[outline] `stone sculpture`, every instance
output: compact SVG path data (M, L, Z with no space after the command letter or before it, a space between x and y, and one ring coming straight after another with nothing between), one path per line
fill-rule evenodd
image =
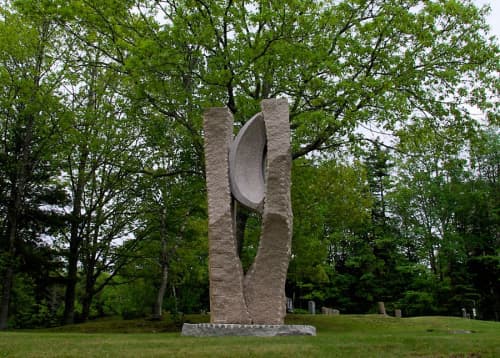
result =
M233 142L233 116L227 108L211 108L204 113L206 175L209 219L209 263L211 319L212 324L269 325L283 325L286 311L285 283L291 249L292 217L290 194L290 182L291 160L288 104L286 99L268 99L261 103L262 111L249 120ZM262 214L262 229L257 256L245 275L237 251L237 241L235 235L235 201Z

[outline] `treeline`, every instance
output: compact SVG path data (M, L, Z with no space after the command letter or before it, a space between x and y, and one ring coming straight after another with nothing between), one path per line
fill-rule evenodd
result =
M207 221L203 157L202 109L225 105L233 112L238 127L258 111L262 98L286 97L290 104L292 129L294 238L286 292L300 309L310 299L345 312L369 312L377 301L385 301L388 308L401 308L405 315L434 314L459 315L461 308L476 309L480 318L499 320L500 294L498 83L498 44L489 37L484 18L487 9L478 9L468 1L293 1L277 1L21 0L3 1L0 10L0 329L66 324L106 315L161 317L163 313L208 311ZM253 260L259 235L260 218L250 213L240 214L246 226L241 258L245 268Z
M458 145L455 152L442 150L448 141L441 133L425 132L425 143L412 144L412 154L400 155L377 144L371 146L362 161L347 166L325 162L315 165L305 160L296 161L294 175L294 207L295 221L294 254L289 272L289 295L295 298L315 300L325 306L355 313L377 312L376 301L383 301L391 315L398 308L407 316L438 314L460 316L462 307L472 316L473 308L477 318L499 320L500 289L499 185L500 143L498 133L485 132L481 144L465 154L466 146ZM409 143L401 144L394 149L400 149Z

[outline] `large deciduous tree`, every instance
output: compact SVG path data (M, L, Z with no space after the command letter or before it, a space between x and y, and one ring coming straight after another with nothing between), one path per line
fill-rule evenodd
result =
M71 198L71 210L68 230L64 236L68 245L67 258L68 263L64 321L68 324L74 320L75 291L78 280L78 263L82 264L84 276L84 293L82 299L82 320L88 318L93 297L111 280L118 270L126 261L122 252L124 248L118 250L124 240L132 238L137 222L135 218L138 198L137 184L138 174L141 167L140 158L142 151L141 134L137 124L137 113L133 110L129 100L123 96L123 82L121 77L105 64L106 58L99 49L84 47L79 49L79 56L75 61L75 75L66 81L67 97L68 106L72 109L72 127L64 138L65 151L61 154L64 158L64 169ZM104 273L109 274L106 279L97 284L99 277ZM126 245L130 250L134 245Z
M469 1L337 1L307 2L291 0L279 3L267 1L160 1L155 3L166 20L150 43L150 47L170 47L164 39L174 38L179 59L186 58L187 49L194 53L191 57L198 65L191 71L198 82L197 94L202 105L225 103L242 123L249 118L262 98L285 96L291 103L291 125L293 129L294 158L312 151L338 147L338 140L352 133L361 125L371 125L388 130L419 120L418 111L434 118L437 125L471 122L466 105L475 105L490 113L492 120L497 120L488 97L494 89L498 47L485 36L484 10L479 10ZM161 63L150 69L161 71Z
M2 261L2 295L0 317L0 329L6 328L12 287L18 262L20 249L23 244L23 236L29 231L27 222L31 219L30 210L39 210L44 201L41 193L55 187L55 182L50 183L49 178L56 173L57 166L54 165L54 149L58 147L56 139L65 128L63 111L57 91L65 65L60 59L69 46L61 44L62 38L52 18L35 6L22 8L17 12L13 11L7 6L0 11L0 38L2 45L0 49L0 126L1 133L0 175L2 187L0 228ZM36 230L30 235L39 238L43 231Z
M495 95L498 47L492 39L487 38L486 9L477 9L470 0L419 1L415 0L304 1L293 0L277 3L266 1L201 0L165 1L136 0L120 7L120 17L113 15L114 2L87 2L79 5L76 21L104 35L108 41L104 46L112 62L119 65L130 77L138 90L136 95L146 100L165 116L165 120L182 124L195 145L200 149L200 108L225 103L235 115L237 123L244 123L257 110L260 100L271 97L287 97L291 103L291 126L293 130L293 157L299 157L313 151L336 150L343 139L356 137L360 126L389 130L394 130L427 116L434 118L436 126L472 123L469 106L475 106L486 112L493 123L499 120L491 97Z

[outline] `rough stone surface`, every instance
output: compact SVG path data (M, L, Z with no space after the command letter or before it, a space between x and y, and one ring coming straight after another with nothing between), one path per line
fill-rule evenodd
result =
M286 99L269 99L262 102L261 106L266 128L267 142L267 153L265 193L262 231L258 250L254 262L247 273L244 282L244 291L247 307L254 324L264 324L283 325L286 312L285 284L291 249L292 225L292 216L290 192L291 156L288 103Z
M265 192L264 173L264 160L266 144L266 130L262 113L258 113L247 122L239 132L230 148L229 157L229 167L231 190L236 200L248 208L262 212Z
M237 247L234 232L232 212L232 203L229 180L228 167L228 152L233 135L233 117L227 108L211 108L204 113L205 148L206 174L209 221L208 233L209 239L209 267L210 289L210 306L212 323L252 323L247 310L243 294L243 272L241 262L237 255Z
M291 154L288 103L286 99L271 99L262 101L262 115L256 115L234 144L232 153L228 153L232 140L233 117L227 108L213 108L206 111L204 117L206 172L209 220L209 263L211 320L212 324L250 324L283 327L286 310L285 283L291 250L292 218L290 191ZM243 274L241 262L237 254L237 246L235 234L235 216L231 188L229 166L240 167L233 172L232 180L243 183L244 196L252 201L250 205L243 200L243 204L260 212L263 198L262 231L258 250L254 261L246 275ZM283 328L273 328L279 332L268 335L279 335ZM214 326L199 326L199 329L212 329ZM233 189L233 193L237 199L239 194L237 189ZM264 150L267 146L267 156L264 160ZM258 330L266 329L256 325ZM230 333L236 327L230 327Z
M197 337L209 336L282 336L301 335L316 336L316 331L315 327L306 325L251 325L229 324L184 324L182 330L182 336L199 336Z

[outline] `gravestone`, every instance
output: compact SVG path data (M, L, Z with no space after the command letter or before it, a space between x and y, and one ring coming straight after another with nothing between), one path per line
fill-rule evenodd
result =
M315 302L311 300L309 301L308 302L308 311L309 313L314 315L316 313Z
M340 314L339 310L326 307L322 307L321 310L322 314L327 315L338 315Z
M400 318L402 317L402 313L401 309L395 309L395 316L396 318Z
M378 313L384 315L386 315L386 311L384 302L380 301L379 303L378 301Z
M227 108L211 108L204 112L204 141L209 224L208 230L211 324L197 329L186 325L186 335L245 335L256 330L261 325L276 327L283 326L286 309L285 284L291 250L292 216L290 192L291 176L291 153L288 103L286 99L268 99L261 102L262 111L251 118L233 140L233 116ZM262 215L262 229L256 258L245 274L238 254L236 232L236 211L239 204ZM293 334L310 334L314 329L291 326L287 326ZM276 334L284 334L283 328L279 328Z

